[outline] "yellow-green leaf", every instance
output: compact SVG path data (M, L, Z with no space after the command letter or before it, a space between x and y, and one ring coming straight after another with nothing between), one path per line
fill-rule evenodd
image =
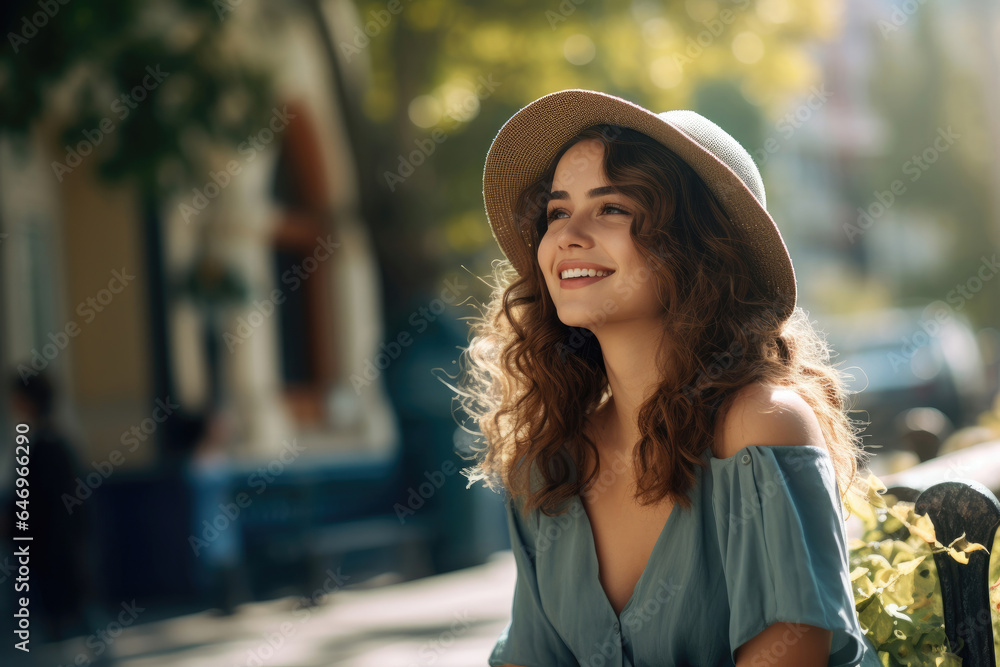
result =
M880 493L885 492L887 488L878 477L871 473L869 473L867 480L868 492L867 496L870 504L876 507L884 508L886 505L884 500Z
M915 571L918 565L922 563L926 556L920 556L920 557L912 560L896 564L896 569L902 574L909 574Z

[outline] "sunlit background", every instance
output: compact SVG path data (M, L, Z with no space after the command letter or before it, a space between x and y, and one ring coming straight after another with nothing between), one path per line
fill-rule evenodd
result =
M63 581L32 607L32 661L11 646L16 567L12 504L3 505L3 664L238 665L481 665L509 617L514 571L500 498L461 476L470 442L445 382L454 381L470 318L487 296L491 263L501 257L482 208L482 168L491 140L510 115L539 96L566 88L588 88L623 96L655 111L689 107L719 123L747 148L763 173L769 210L782 231L798 276L799 304L828 336L851 380L874 472L887 477L911 470L975 479L1000 492L1000 263L1000 6L987 0L654 1L570 0L487 2L432 0L258 2L254 0L36 0L3 4L0 58L0 362L6 374L0 404L0 490L14 492L16 425L25 419L17 388L49 378L57 431L30 451L33 573L62 572ZM981 464L926 469L941 454L980 446Z

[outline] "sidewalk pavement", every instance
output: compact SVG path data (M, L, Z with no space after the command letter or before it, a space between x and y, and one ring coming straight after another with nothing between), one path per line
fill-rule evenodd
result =
M303 608L301 596L240 605L232 616L218 616L206 612L130 626L111 640L101 662L93 662L85 638L37 647L33 660L22 664L52 667L75 665L114 665L118 667L419 667L456 667L485 666L490 651L509 620L516 572L512 551L496 552L486 564L451 573L374 588L346 588L318 595L319 605ZM90 646L101 643L90 637Z

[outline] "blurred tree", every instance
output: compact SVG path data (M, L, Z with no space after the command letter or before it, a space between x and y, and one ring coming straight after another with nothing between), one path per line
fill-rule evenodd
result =
M484 274L490 261L500 257L483 213L481 171L488 145L504 122L525 103L559 89L582 87L620 95L652 109L691 108L726 117L745 141L760 135L760 112L741 117L741 111L777 112L819 79L820 74L803 46L818 40L834 38L840 29L840 2L794 3L788 0L655 2L651 0L554 0L540 4L523 0L495 4L482 1L428 0L395 4L376 1L358 3L360 22L351 39L338 44L343 56L371 58L374 78L364 101L364 110L396 143L382 152L386 159L373 174L386 196L398 199L406 217L388 223L392 233L380 235L381 252L392 261L390 281L401 288L400 303L431 284L444 270L470 258L478 264L473 273ZM413 262L415 248L427 263Z
M214 4L193 0L94 0L84 3L50 3L48 10L36 1L18 0L4 4L0 14L1 28L9 47L0 51L0 131L21 139L37 120L55 121L69 155L83 142L94 144L101 175L110 180L132 179L146 192L162 196L185 184L185 176L203 182L206 167L205 152L213 141L234 147L265 122L274 98L266 66L250 53L251 45L235 37ZM73 163L61 155L59 161L71 170ZM54 166L55 177L61 182L64 173Z

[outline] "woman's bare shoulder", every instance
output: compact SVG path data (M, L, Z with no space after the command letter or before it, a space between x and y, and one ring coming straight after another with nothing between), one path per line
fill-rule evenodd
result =
M752 445L777 446L811 445L825 448L826 444L821 425L815 412L806 400L794 389L755 382L740 389L729 399L729 406L722 414L716 425L712 446L713 455L718 459L729 458L745 447Z

